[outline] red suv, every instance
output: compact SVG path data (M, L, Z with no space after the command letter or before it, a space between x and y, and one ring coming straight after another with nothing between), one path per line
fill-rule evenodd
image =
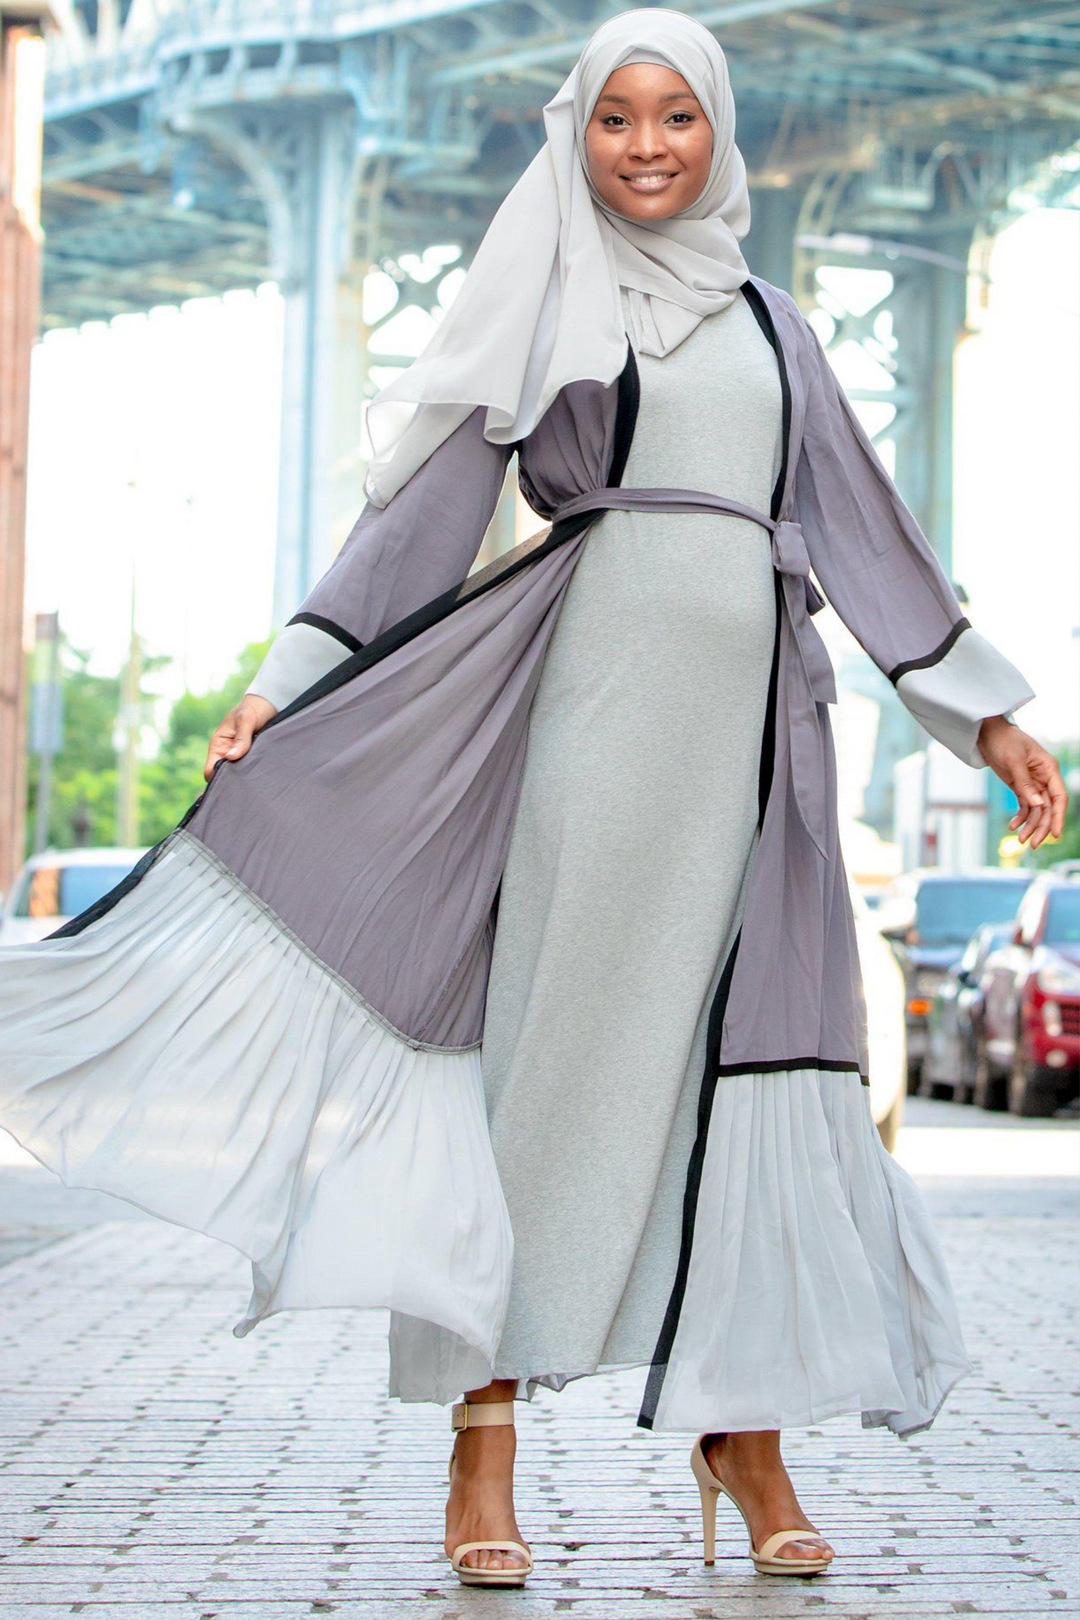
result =
M1076 1095L1080 1078L1080 880L1050 871L1034 879L1019 907L1011 939L987 958L981 979L984 998L983 1029L976 1057L975 1101L988 1108L1007 1106L1017 1115L1048 1116Z

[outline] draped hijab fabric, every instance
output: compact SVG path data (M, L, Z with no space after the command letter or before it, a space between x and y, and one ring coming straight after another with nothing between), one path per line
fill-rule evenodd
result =
M491 443L514 444L528 436L565 384L586 379L609 385L619 376L626 359L626 334L620 289L625 287L635 345L646 354L663 356L684 340L704 316L727 307L750 272L738 245L750 226L750 203L744 162L735 141L735 108L723 51L706 27L679 12L657 8L623 12L597 28L559 91L543 110L547 141L503 202L482 241L455 301L420 357L376 395L367 410L366 424L372 450L365 490L382 507L476 407L486 407L484 434ZM648 224L628 219L602 201L588 174L585 134L597 98L613 71L637 61L665 65L680 73L697 97L714 133L708 179L696 201L678 214Z

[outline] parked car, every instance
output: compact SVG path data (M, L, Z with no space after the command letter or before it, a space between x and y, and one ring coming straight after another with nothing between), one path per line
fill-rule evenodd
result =
M946 972L933 998L928 1016L927 1043L921 1070L920 1093L926 1096L969 1103L973 1094L977 1053L982 1028L983 1008L982 973L988 956L1011 939L1014 923L985 924L974 932L959 960Z
M851 890L858 953L867 1011L871 1111L884 1144L890 1152L894 1150L902 1116L906 1093L906 1059L903 974L892 950L880 933L860 891L852 883Z
M986 960L981 982L984 1000L983 1033L978 1047L975 1076L975 1100L987 1109L1008 1106L1013 1113L1030 1116L1049 1115L1076 1095L1080 1080L1080 879L1049 871L1035 880L1024 899L1008 941Z
M927 1043L928 1013L940 982L962 954L974 930L983 924L1011 921L1033 877L1032 871L983 867L969 872L944 872L925 868L901 875L889 887L878 908L878 926L897 952L905 977L908 1078L908 1091L918 1091Z
M59 851L48 850L32 857L25 863L12 885L0 916L0 945L12 945L40 940L86 909L119 883L146 851L139 848L100 847Z

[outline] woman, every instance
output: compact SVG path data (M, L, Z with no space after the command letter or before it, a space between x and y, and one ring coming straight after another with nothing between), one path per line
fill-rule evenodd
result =
M372 404L369 501L340 556L275 643L246 697L214 733L205 795L129 880L49 943L10 954L3 980L6 1125L70 1182L101 1187L233 1243L253 1260L254 1292L239 1334L275 1310L339 1304L389 1306L392 1393L456 1404L446 1547L463 1582L521 1585L532 1565L512 1510L513 1400L611 1366L650 1365L640 1424L703 1431L693 1450L710 1562L716 1498L725 1491L744 1514L756 1568L793 1575L824 1570L833 1554L800 1508L780 1457L779 1430L853 1409L903 1435L927 1426L968 1364L938 1246L914 1186L879 1145L867 1103L864 1011L836 819L831 668L810 616L821 603L808 569L924 727L974 767L987 763L1018 793L1017 834L1033 848L1062 825L1064 795L1055 761L1010 718L1033 694L1018 671L972 629L790 296L749 273L740 250L750 207L723 53L705 29L679 13L645 9L605 22L544 114L549 141L502 206L436 339ZM516 448L522 491L552 527L480 573L467 576Z

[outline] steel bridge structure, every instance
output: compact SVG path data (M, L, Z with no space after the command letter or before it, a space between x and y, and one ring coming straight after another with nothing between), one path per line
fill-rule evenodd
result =
M57 0L46 92L43 210L46 241L43 324L56 328L276 279L286 302L275 620L285 619L326 565L363 503L360 415L379 332L364 322L363 282L374 265L390 272L402 307L434 308L440 281L418 259L432 244L456 243L467 260L499 201L541 143L541 111L596 25L623 5L578 0ZM995 234L1020 206L1076 198L1080 16L1074 5L996 0L732 0L680 6L713 30L728 56L752 193L753 225L745 245L751 269L792 290L806 311L820 310L826 346L857 343L866 353L868 423L878 440L892 440L903 493L948 564L951 510L952 359ZM828 268L839 265L887 272L853 308L828 288Z

